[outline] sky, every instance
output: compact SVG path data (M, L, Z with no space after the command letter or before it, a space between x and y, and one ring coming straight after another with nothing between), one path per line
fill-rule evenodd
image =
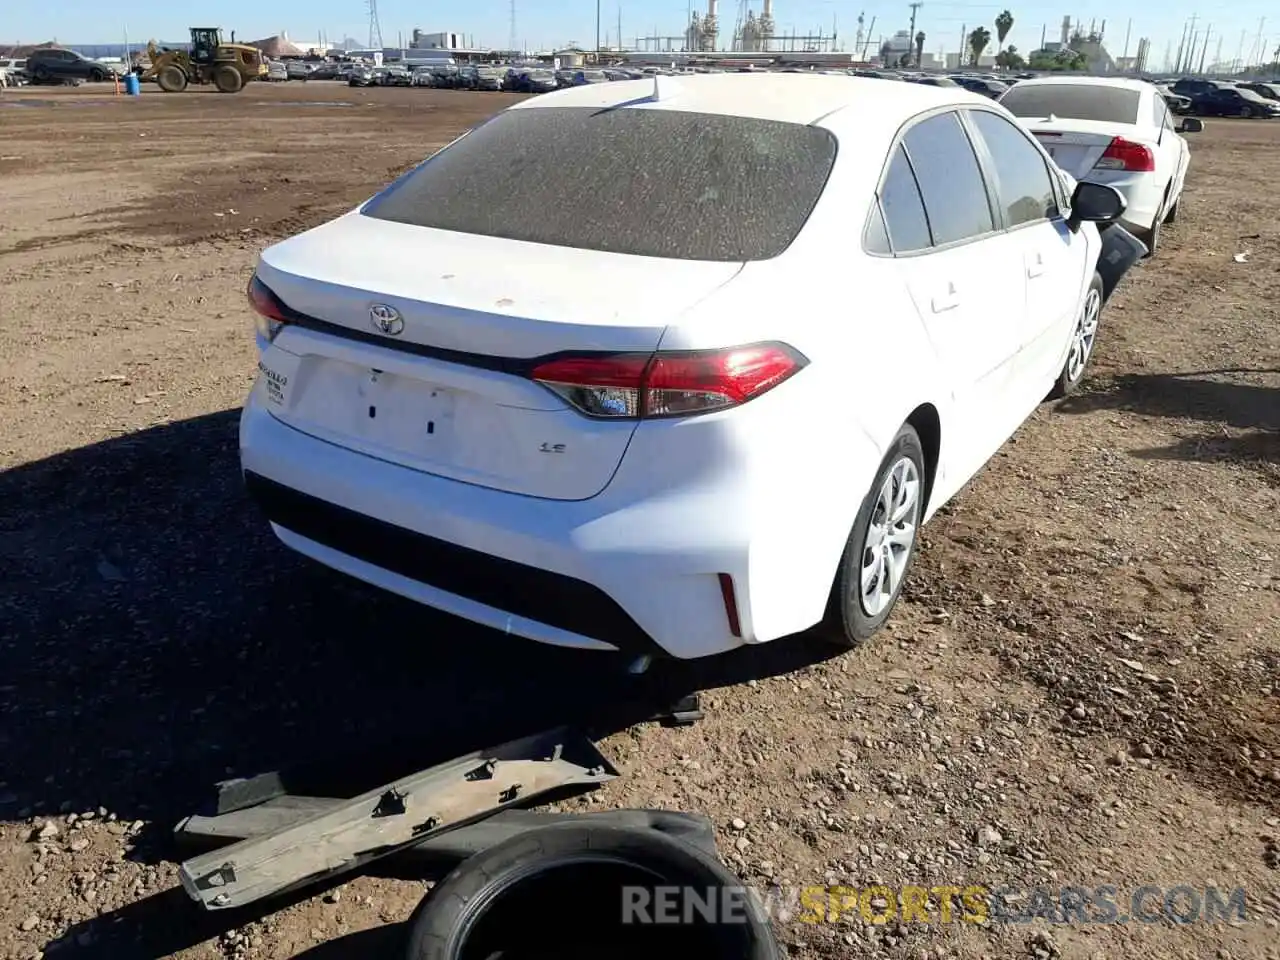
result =
M1257 51L1260 18L1269 18L1262 28L1262 45L1269 54L1280 44L1280 9L1262 0L1240 0L1228 5L1182 0L1134 0L1126 7L1104 0L1033 0L1029 3L939 2L924 0L917 13L916 30L926 32L926 51L957 51L963 28L985 23L994 34L993 19L1007 6L1016 20L1007 42L1026 52L1039 46L1043 26L1050 41L1058 38L1064 14L1088 27L1091 20L1106 21L1106 45L1115 57L1123 55L1127 30L1131 56L1141 36L1151 39L1151 67L1159 69L1167 47L1176 51L1186 22L1196 14L1201 44L1209 27L1207 62L1230 61ZM27 43L55 39L64 44L183 39L191 25L216 25L242 39L258 39L285 31L293 40L316 41L323 32L332 43L349 36L365 45L370 34L366 0L226 0L186 7L149 0L58 0L52 3L28 3L12 0L0 14L0 43ZM530 49L547 49L576 43L589 49L595 45L597 7L600 12L601 42L616 43L619 12L625 45L638 36L681 34L691 6L686 0L594 0L516 0L516 41ZM402 34L406 45L412 29L463 34L481 47L507 47L511 33L511 0L445 0L428 4L409 0L377 0L384 44L396 47ZM908 4L855 0L773 0L778 33L839 33L850 50L860 12L877 39L910 26ZM742 3L738 0L718 0L721 42L732 33ZM763 0L748 0L748 7L759 14ZM705 9L706 0L695 0L693 9ZM208 24L193 23L207 12Z

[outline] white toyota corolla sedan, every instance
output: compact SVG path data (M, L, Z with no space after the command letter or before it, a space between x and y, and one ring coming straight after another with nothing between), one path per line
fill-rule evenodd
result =
M1065 179L1033 138L993 101L961 90L839 76L720 74L581 86L516 104L458 139L350 213L264 250L249 288L260 352L259 376L241 416L240 447L245 483L285 545L353 577L473 621L544 643L646 656L701 657L815 628L839 644L867 639L889 616L910 566L921 525L971 478L1049 394L1070 392L1086 373L1105 297L1144 248L1115 223L1125 204L1114 188Z

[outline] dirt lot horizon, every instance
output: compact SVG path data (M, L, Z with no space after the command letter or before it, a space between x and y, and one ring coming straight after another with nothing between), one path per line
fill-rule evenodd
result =
M727 659L668 669L637 685L591 656L511 640L367 590L307 564L278 545L242 493L235 425L256 367L244 286L263 247L342 212L513 98L509 95L416 89L360 90L321 81L257 86L231 98L204 91L123 99L88 88L0 93L0 787L0 957L343 959L400 955L403 923L426 888L423 880L371 874L251 916L202 916L178 887L170 831L221 779L286 768L296 790L324 793L336 771L359 786L562 721L586 724L625 776L568 808L656 807L704 812L715 821L722 858L751 885L981 885L1030 891L1115 886L1122 901L1141 887L1246 890L1246 919L1094 924L863 923L856 911L826 923L777 922L788 955L803 958L1280 958L1280 263L1280 228L1264 184L1280 178L1280 123L1209 120L1196 136L1183 206L1157 257L1133 271L1106 311L1093 375L1080 396L1045 406L932 523L891 627L865 647L835 658L791 639ZM674 731L647 722L654 690L704 689L705 720Z

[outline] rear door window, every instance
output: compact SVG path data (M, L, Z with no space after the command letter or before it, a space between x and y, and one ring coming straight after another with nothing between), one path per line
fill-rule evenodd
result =
M903 142L916 178L935 245L944 245L978 237L993 232L995 227L985 182L974 149L956 113L948 112L935 115L917 124L908 131Z

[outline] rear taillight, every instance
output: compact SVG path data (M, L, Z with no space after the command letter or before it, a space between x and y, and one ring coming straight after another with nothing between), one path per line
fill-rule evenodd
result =
M613 419L634 419L688 416L736 407L757 397L785 381L808 364L808 359L790 347L779 343L763 343L709 351L687 351L640 354L565 356L537 365L530 378L548 388L586 416Z
M1121 137L1115 137L1095 165L1095 169L1114 170L1122 170L1136 172L1150 172L1155 170L1154 156L1152 150L1144 144L1133 142Z
M247 291L248 300L255 313L256 327L258 334L270 342L274 340L288 320L287 309L269 288L255 274L249 283Z

